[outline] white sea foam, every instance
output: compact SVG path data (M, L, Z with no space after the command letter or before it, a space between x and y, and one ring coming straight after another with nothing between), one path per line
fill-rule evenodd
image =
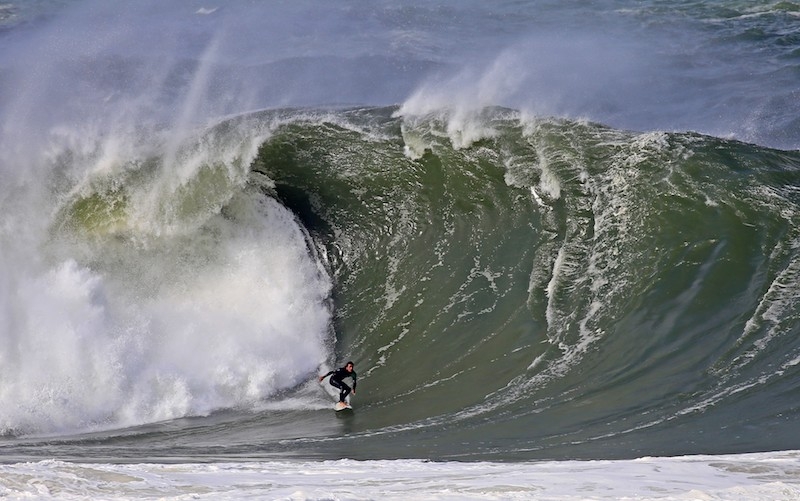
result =
M136 138L119 130L93 136L94 149L74 131L60 135L50 151L68 153L71 163L58 162L59 154L17 159L41 166L45 180L60 176L65 169L77 184L65 183L67 194L45 183L10 183L0 187L0 206L4 215L0 227L2 317L0 321L0 430L5 433L64 433L138 424L191 415L203 415L220 408L257 405L260 400L304 380L327 358L330 313L326 301L332 284L309 250L305 235L291 212L247 184L247 166L255 154L262 132L248 128L248 134L219 137L212 133L187 141L152 165L159 168L140 175ZM98 209L89 216L101 222L99 229L82 230L75 206L94 195L118 201L123 207L116 216ZM136 175L137 182L117 182ZM113 186L125 186L121 196Z
M207 413L219 408L256 404L259 400L307 378L326 359L329 313L325 302L331 283L309 256L306 243L292 215L276 203L243 193L228 206L227 217L213 216L198 234L173 241L153 240L151 250L136 245L101 247L90 254L91 260L63 257L37 268L21 258L2 278L4 292L14 290L14 299L3 303L6 328L0 337L2 348L0 407L0 428L5 432L48 433L121 426ZM9 241L3 243L4 255L25 255Z
M112 500L143 499L230 499L353 500L357 499L412 500L621 500L686 500L767 501L794 500L800 498L800 457L796 451L728 456L692 456L669 458L645 458L623 461L553 461L510 463L488 463L429 462L416 460L292 462L284 461L196 464L80 464L52 461L0 465L0 495L9 499L105 499Z

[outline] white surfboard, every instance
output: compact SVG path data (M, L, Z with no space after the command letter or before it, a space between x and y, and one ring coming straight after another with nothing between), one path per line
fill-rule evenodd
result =
M334 407L334 408L337 412L340 411L347 409L352 409L352 408L349 403L343 402L337 402Z

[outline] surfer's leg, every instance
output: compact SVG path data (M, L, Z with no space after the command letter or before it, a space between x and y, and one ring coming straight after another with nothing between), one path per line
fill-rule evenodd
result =
M346 397L348 396L351 391L351 389L347 384L343 383L341 383L340 402L345 402Z
M346 395L350 393L350 388L346 384L341 381L338 381L332 378L330 380L330 384L340 390L339 401L344 403Z

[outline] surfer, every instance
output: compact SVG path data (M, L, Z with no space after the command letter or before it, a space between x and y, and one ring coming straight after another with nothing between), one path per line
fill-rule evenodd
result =
M334 370L333 370L322 376L318 379L321 381L327 376L331 375L330 384L340 390L339 402L345 402L345 399L351 391L355 396L355 391L357 383L357 376L354 370L354 364L352 361L348 361L344 367ZM352 390L345 382L344 384L343 379L348 377L352 378L353 382Z

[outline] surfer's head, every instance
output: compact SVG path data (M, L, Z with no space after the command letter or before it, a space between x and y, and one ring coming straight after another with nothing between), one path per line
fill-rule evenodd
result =
M354 364L352 361L348 361L345 365L345 369L349 372L352 372L354 369Z

